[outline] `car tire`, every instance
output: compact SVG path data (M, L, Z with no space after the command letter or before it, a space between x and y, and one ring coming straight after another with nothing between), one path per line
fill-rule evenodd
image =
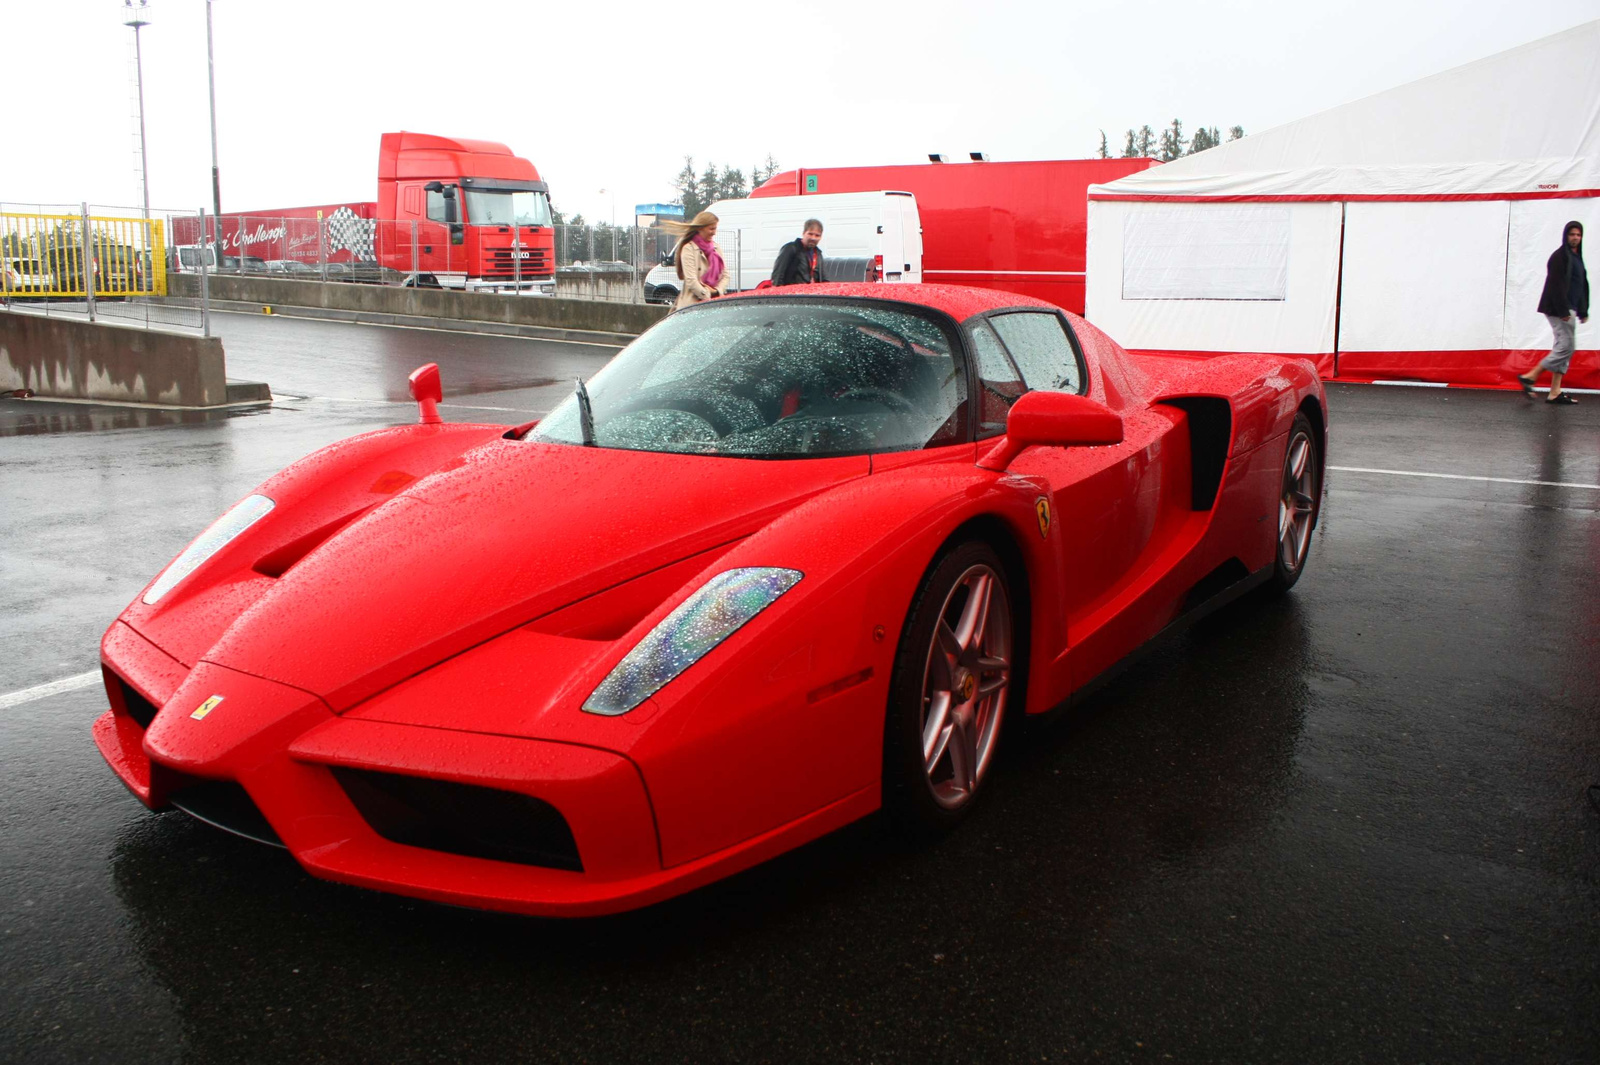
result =
M982 793L993 766L1018 661L1018 631L1006 569L995 551L983 541L966 541L944 552L929 569L912 600L895 659L886 716L882 787L883 806L893 829L915 839L929 838L949 830L967 814Z
M1287 592L1300 578L1309 559L1312 537L1320 511L1322 466L1319 442L1314 428L1304 413L1296 414L1287 437L1278 502L1278 522L1273 571L1267 583L1268 591L1275 594Z

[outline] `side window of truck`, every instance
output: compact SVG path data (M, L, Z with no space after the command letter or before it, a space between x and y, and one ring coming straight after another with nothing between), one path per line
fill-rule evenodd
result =
M997 336L983 320L973 321L970 329L979 382L978 424L976 438L982 439L1003 434L1011 404L1028 389Z
M442 192L429 191L426 193L427 199L427 217L430 221L442 223L446 222L444 203L444 197Z
M1046 390L1072 392L1082 392L1082 377L1075 349L1059 317L1051 312L1013 312L994 316L990 320L1022 374L1023 379L1030 390Z

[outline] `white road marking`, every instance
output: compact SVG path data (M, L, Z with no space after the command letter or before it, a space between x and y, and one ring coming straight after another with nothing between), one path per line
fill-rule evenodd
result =
M99 684L103 678L99 669L59 679L25 689L0 696L0 711L54 695L90 687Z
M1600 490L1600 484L1569 482L1559 482L1426 472L1356 467L1331 466L1327 469L1344 472L1470 481L1535 486Z

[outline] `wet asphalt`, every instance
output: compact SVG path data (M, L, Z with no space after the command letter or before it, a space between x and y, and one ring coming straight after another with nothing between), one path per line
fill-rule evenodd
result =
M1557 410L1503 392L1333 386L1333 465L1505 479L1454 480L1334 470L1307 574L1286 599L1242 601L1162 646L1080 710L1050 726L1011 734L990 795L959 830L933 847L895 846L871 819L711 888L629 916L564 923L451 909L315 881L281 852L229 837L178 813L146 813L103 766L87 732L105 697L86 687L0 710L0 1062L665 1061L1592 1062L1600 1060L1600 822L1583 789L1600 778L1600 488L1600 465L1600 396ZM95 667L97 638L125 603L201 527L270 472L326 442L412 417L403 375L423 360L441 362L451 418L516 423L536 416L606 359L607 350L505 338L224 315L230 376L268 380L283 399L273 410L196 418L0 399L0 696Z

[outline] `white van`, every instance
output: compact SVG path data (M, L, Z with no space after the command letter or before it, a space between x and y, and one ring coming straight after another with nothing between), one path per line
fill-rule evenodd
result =
M751 290L770 279L780 248L800 237L806 219L819 219L824 227L821 249L825 277L830 281L872 280L893 283L920 283L922 279L922 229L915 197L909 192L876 191L871 192L755 198L719 201L707 208L720 219L716 241L732 276L729 291ZM671 302L677 298L681 284L671 263L654 268L645 279L644 291L647 302Z
M207 271L213 273L217 272L217 263L214 245L175 245L169 247L167 256L168 262L167 269L169 273L200 273L202 257Z

